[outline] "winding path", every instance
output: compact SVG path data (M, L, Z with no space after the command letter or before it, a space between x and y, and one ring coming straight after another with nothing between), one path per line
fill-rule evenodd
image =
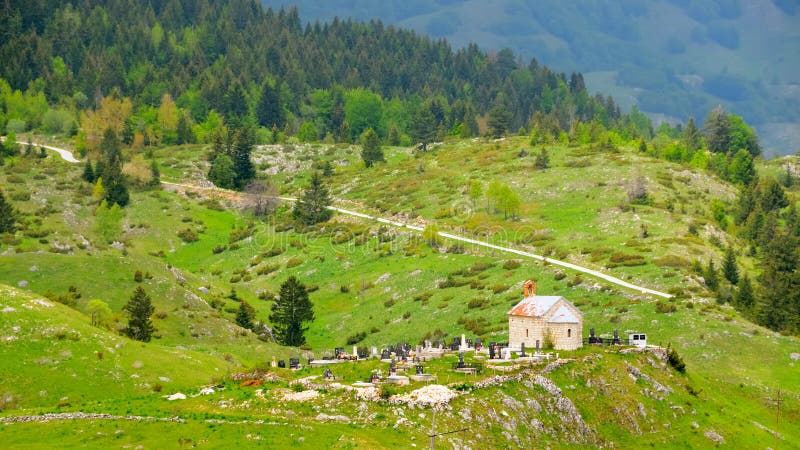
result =
M537 260L583 273L640 293L653 295L670 299L672 295L645 287L633 284L616 277L588 268L564 261L549 258L545 256L508 247L500 246L454 234L443 232L437 233L444 238L517 255ZM361 218L415 231L422 232L424 228L390 220L332 206L327 209L343 214ZM178 187L193 190L207 190L227 192L233 194L235 192L213 187L205 187L187 184L162 181L163 185ZM48 149L58 152L64 160L74 163L79 162L70 151L50 146L42 146ZM298 201L294 197L276 197L281 200L291 202ZM33 145L41 145L34 143Z

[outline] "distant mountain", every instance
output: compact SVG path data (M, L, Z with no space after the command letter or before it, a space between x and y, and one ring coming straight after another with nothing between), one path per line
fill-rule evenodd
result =
M362 0L330 0L323 2L304 0L262 0L265 5L275 7L297 5L304 21L329 20L336 16L369 20L373 18L447 40L458 47L474 42L487 49L509 48L526 58L535 57L541 62L568 73L574 70L585 72L589 90L612 95L624 106L636 104L659 120L682 121L691 115L701 119L716 105L721 104L756 126L769 155L795 153L800 147L800 3L794 0L603 0L544 1L500 0L488 2L469 0L388 0L381 2Z

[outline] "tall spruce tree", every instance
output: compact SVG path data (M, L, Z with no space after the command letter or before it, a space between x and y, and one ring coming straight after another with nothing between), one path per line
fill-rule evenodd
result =
M726 256L724 261L722 270L724 276L731 284L736 285L739 281L739 273L738 268L736 262L736 257L732 246L729 246L726 252Z
M776 331L796 331L800 325L800 274L797 269L800 262L798 240L795 236L784 234L778 234L762 250L761 266L762 270L759 280L762 287L759 297L759 304L758 319L761 324Z
M123 308L129 318L128 325L123 331L126 335L133 339L145 342L149 342L155 329L150 318L154 311L150 297L141 286L138 286L130 300Z
M384 161L384 155L382 150L379 137L372 128L368 128L363 134L361 138L362 142L362 158L367 168L372 167L373 164L380 161Z
M714 263L713 259L708 261L709 262L704 272L704 280L706 285L710 290L715 291L719 288L719 282L718 273Z
M694 117L690 117L683 131L683 141L686 146L690 151L694 151L698 150L701 146L702 142L701 143L702 137L696 125Z
M313 305L309 299L306 287L291 275L280 287L279 297L271 308L272 313L269 318L277 339L281 344L291 346L299 346L305 344L305 338L304 334L307 329L305 324L314 320Z
M411 119L410 128L410 133L415 140L420 143L423 151L427 151L427 145L434 140L436 134L437 128L434 115L428 107L424 105L420 105L416 112Z
M17 213L11 204L6 199L2 189L0 189L0 233L12 233L16 231Z
M251 154L255 141L254 130L248 125L237 130L232 151L233 168L235 173L234 184L236 189L241 190L255 177L255 169L251 159Z
M731 127L730 120L726 111L720 107L711 111L704 125L708 150L715 153L726 153L730 148L730 133Z
M82 179L88 183L92 184L96 181L95 174L91 161L87 160L84 166L84 169L82 173Z
M285 115L282 107L279 88L277 84L273 87L266 81L262 88L261 94L256 109L256 117L259 125L269 128L275 127L279 128L283 128L285 121Z
M297 220L306 225L311 225L329 220L334 212L326 208L330 205L331 201L328 191L319 172L315 172L312 176L309 186L307 187L302 196L295 205L293 212L293 217Z
M739 284L734 300L738 308L748 311L752 308L755 302L755 297L753 287L749 277L745 274Z
M122 173L122 161L121 144L116 134L113 129L109 128L104 131L103 139L100 144L100 149L105 161L102 173L96 173L95 175L103 178L103 186L105 190L105 199L109 205L116 203L121 207L126 206L129 202L129 194L124 176Z

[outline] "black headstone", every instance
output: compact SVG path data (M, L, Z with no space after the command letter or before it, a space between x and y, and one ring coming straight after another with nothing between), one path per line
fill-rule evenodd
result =
M381 353L381 359L389 359L390 355L390 351L386 349L383 349Z
M521 343L521 357L525 357L526 356L525 351L525 342Z
M459 359L457 367L459 368L463 368L466 366L464 360L464 353L462 352L460 353L459 354Z
M490 359L494 359L495 357L495 352L494 345L495 344L491 343L489 345L489 357Z
M291 369L295 369L299 367L299 359L297 358L290 358L289 362L290 366Z
M283 360L279 360L278 363L278 367L281 368L285 368L286 366L285 361Z
M620 345L620 343L621 343L618 335L618 331L619 330L615 329L613 335L614 336L613 339L612 344L615 345Z
M423 373L423 366L421 365L417 365L416 367L415 365L416 375L422 375Z

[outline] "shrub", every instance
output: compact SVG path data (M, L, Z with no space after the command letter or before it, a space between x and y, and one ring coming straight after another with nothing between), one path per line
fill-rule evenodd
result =
M521 263L519 261L513 260L507 260L509 261L505 261L502 267L507 270L514 270L520 267Z
M384 302L384 306L387 308L388 308L392 307L395 303L395 300L393 299L389 299Z
M289 259L286 263L286 268L290 268L295 267L300 265L304 262L301 258L297 257L294 257Z
M672 303L669 303L661 301L657 301L655 305L655 309L657 313L672 313L676 311L677 309L676 305Z
M682 358L678 353L678 352L669 346L668 345L667 354L667 358L669 365L673 367L676 370L681 373L685 373L686 369L686 365Z
M384 400L388 400L392 396L397 394L397 390L393 385L384 383L380 385L379 392L379 397Z
M227 246L225 245L218 245L213 248L212 251L213 254L218 254L224 252L227 248Z
M469 301L468 305L467 305L469 309L473 309L478 308L482 309L486 307L488 303L488 300L484 298L476 298Z
M348 285L344 285L344 283L342 286L341 284L339 289L341 293L349 293L350 289Z
M354 345L362 341L366 338L367 333L365 332L359 332L347 337L346 342L347 345Z
M141 283L143 280L143 273L140 271L142 270L136 270L134 276L134 281L138 283Z
M194 230L190 228L185 228L187 229L180 230L177 234L184 242L188 243L195 242L199 240L199 238Z

